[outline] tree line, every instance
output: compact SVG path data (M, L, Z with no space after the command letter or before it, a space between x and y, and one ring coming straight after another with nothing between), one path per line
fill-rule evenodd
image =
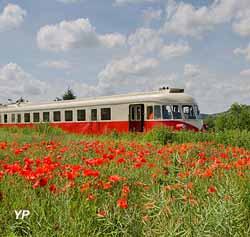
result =
M250 130L250 106L242 104L234 103L230 108L228 111L218 114L214 116L209 116L208 118L204 119L204 123L208 125L208 129L213 130L219 131L232 130Z

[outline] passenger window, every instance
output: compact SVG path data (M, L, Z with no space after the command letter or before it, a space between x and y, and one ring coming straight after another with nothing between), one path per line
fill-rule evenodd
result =
M172 119L172 115L170 106L168 105L163 105L162 108L162 115L163 119Z
M182 107L185 119L196 119L196 118L193 107L192 105L186 105L182 106Z
M71 110L67 110L69 111L65 111L65 121L73 121L73 111Z
M6 114L4 114L4 123L8 123L8 115Z
M36 123L40 122L40 114L38 112L34 112L36 113L33 113L33 122Z
M15 123L15 114L11 114L11 122L14 123Z
M77 121L85 121L86 119L86 114L85 110L77 110Z
M97 109L91 109L91 121L97 121Z
M173 118L176 119L182 119L181 113L180 109L178 105L174 105L172 106Z
M49 122L50 120L50 112L43 112L43 122Z
M147 119L149 120L153 120L154 117L153 112L153 106L147 106Z
M200 112L198 106L199 105L194 105L194 108L197 119L200 119Z
M154 108L154 119L157 120L161 119L161 109L160 105L155 105Z
M29 123L30 121L30 113L24 113L24 121L25 123Z
M101 108L101 120L111 120L111 108Z
M17 114L17 123L21 123L21 114Z
M61 120L61 112L59 111L54 111L53 114L53 121L56 122L60 122Z

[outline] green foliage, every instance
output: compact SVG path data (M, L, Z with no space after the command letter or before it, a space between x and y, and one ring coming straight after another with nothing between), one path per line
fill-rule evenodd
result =
M149 142L156 143L160 143L158 144L164 145L173 141L173 130L170 128L166 126L156 126L156 127L145 134L143 140Z
M63 94L62 99L65 100L69 100L76 99L76 95L75 97L73 90L70 88L68 88L66 92Z
M220 131L229 130L239 129L240 130L250 130L250 106L245 105L241 105L236 103L232 105L228 112L222 114L217 117L215 121L215 126L216 130Z

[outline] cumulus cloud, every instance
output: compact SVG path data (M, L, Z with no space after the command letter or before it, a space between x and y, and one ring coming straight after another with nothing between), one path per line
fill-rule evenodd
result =
M47 25L41 28L37 34L37 42L40 49L44 49L52 51L65 51L71 49L84 47L86 48L101 47L99 46L108 47L115 47L123 45L126 41L126 38L122 35L118 33L100 35L96 33L95 28L91 24L88 19L83 18L73 21L63 21L57 24L53 25Z
M184 85L185 83L185 91L189 94L193 95L196 100L201 108L202 108L202 112L208 113L212 113L221 112L227 110L234 102L243 103L250 103L249 96L250 82L249 78L242 78L238 77L230 76L217 75L217 73L212 73L205 70L201 70L199 78L198 76L185 78Z
M240 73L241 76L245 76L250 77L250 69L245 69L247 70L242 70Z
M250 11L246 11L239 14L236 20L233 24L232 27L234 31L235 32L244 37L246 36L250 36Z
M235 55L241 55L245 56L247 60L250 60L250 42L249 45L245 48L237 48L233 51Z
M120 6L128 4L133 4L142 3L149 2L153 3L159 1L157 0L114 0L114 4L118 6Z
M191 51L192 50L188 43L171 43L173 44L165 45L161 48L160 54L163 58L168 59L176 57L180 57L185 55Z
M135 33L130 35L128 38L128 44L130 48L130 53L136 55L146 55L148 54L157 55L163 58L168 59L183 56L188 53L192 50L188 43L187 42L169 43L165 42L158 31L148 28L138 28Z
M52 69L65 70L70 69L72 68L72 64L70 62L63 60L59 61L61 60L54 60L49 61L46 61L40 64L40 66L47 67Z
M130 48L130 53L138 55L141 55L149 53L153 53L161 48L164 43L162 38L161 38L159 34L156 30L148 28L138 28L135 33L131 34L128 38L128 44Z
M66 3L64 4L69 4L74 3L81 2L81 0L56 0L59 2Z
M189 77L195 77L200 75L201 74L201 70L199 65L187 64L185 64L184 69L184 76Z
M239 15L243 12L250 8L250 1L246 0L237 1L233 0L215 0L210 6L195 7L191 4L182 2L177 3L173 0L169 0L168 5L166 9L167 18L163 28L163 32L172 32L179 35L185 36L198 37L202 37L203 34L208 31L211 31L216 25L229 22ZM243 26L245 23L244 24L241 22Z
M22 96L26 98L26 96L38 96L43 93L46 87L45 83L35 79L29 74L23 70L20 66L14 63L10 63L0 68L0 79L1 85L0 90L1 98L7 99L8 98L18 98Z
M26 15L26 11L19 6L14 4L9 4L4 8L2 13L0 13L0 32L1 32L17 28L18 27L22 24Z
M98 76L99 82L98 86L107 90L109 90L114 87L116 86L113 85L123 85L127 83L132 80L134 81L133 78L148 75L159 65L159 61L153 58L144 58L137 56L130 56L122 59L114 60L111 63L106 66L104 70L100 72Z
M146 26L149 26L151 23L152 22L156 20L160 20L162 15L162 10L158 9L159 10L156 10L152 8L148 8L148 9L143 10L143 21Z

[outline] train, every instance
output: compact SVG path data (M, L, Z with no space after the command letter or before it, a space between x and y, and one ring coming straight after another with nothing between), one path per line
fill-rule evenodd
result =
M20 127L33 126L40 123L48 123L52 126L61 128L63 130L74 133L91 134L99 134L108 133L114 130L118 132L146 132L159 125L167 126L177 130L188 129L186 130L202 131L204 127L202 119L200 119L200 113L198 105L194 98L183 91L185 89L164 87L156 91L97 97L87 98L82 98L71 100L33 103L31 102L26 102L10 104L2 104L0 107L0 127L8 127L15 126Z

